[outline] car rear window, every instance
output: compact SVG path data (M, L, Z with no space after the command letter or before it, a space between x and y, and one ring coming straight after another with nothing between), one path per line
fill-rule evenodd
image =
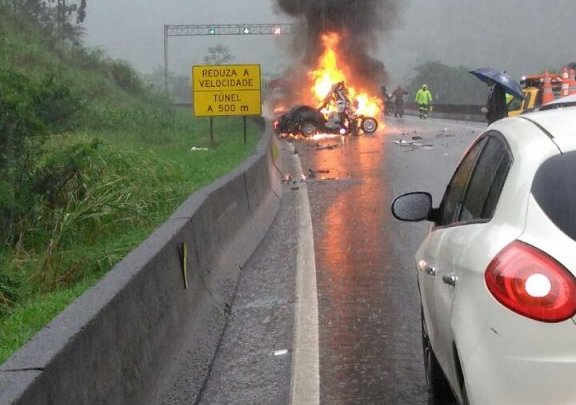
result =
M567 235L574 240L576 239L576 152L571 152L564 154L555 156L544 162L537 171L532 187L532 194L540 206L553 223Z

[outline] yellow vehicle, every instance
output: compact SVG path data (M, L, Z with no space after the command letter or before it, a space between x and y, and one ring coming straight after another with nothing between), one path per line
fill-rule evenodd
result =
M523 89L524 99L520 100L513 98L508 104L508 116L515 116L538 109L542 103L542 94L544 78L544 75L533 75L523 77L520 83ZM552 88L555 98L559 96L561 90L562 82L561 76L558 74L551 73L550 76L552 80Z

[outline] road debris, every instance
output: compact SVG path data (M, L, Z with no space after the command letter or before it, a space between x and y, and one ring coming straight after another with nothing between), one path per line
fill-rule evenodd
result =
M444 137L455 137L455 134L451 133L439 133L435 136L439 138Z
M300 183L306 183L306 175L303 173L298 176L298 175L296 176L300 177L300 181L295 177L289 173L285 173L283 177L282 178L282 183L287 184L293 186ZM291 190L298 190L298 187L292 187Z
M338 144L330 144L326 145L316 144L316 150L331 150L336 149L340 147Z
M404 139L400 139L402 140L398 140L394 141L394 143L400 146L412 146L414 143L414 141L408 141Z
M393 141L395 144L405 148L404 152L411 152L419 149L423 149L425 150L434 148L434 145L430 143L424 143L423 140L424 138L420 136L412 136L412 140L408 140L402 139Z
M308 178L316 178L317 174L327 174L331 172L328 170L316 170L308 169Z

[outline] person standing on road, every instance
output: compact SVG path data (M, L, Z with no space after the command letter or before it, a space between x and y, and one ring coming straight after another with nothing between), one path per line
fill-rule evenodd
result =
M503 86L497 84L492 85L485 109L486 111L486 118L489 125L495 121L503 118L508 117L506 92Z
M426 84L423 84L416 94L415 99L416 102L419 106L419 119L426 119L430 106L432 102L432 96Z
M380 87L381 97L382 101L384 105L384 113L388 115L391 115L392 111L392 104L391 100L392 96L388 94L387 89L385 85L381 85Z
M408 94L399 84L396 89L393 91L392 96L394 98L394 102L395 106L394 115L395 117L399 116L402 117L404 113L404 98L403 100L404 95Z

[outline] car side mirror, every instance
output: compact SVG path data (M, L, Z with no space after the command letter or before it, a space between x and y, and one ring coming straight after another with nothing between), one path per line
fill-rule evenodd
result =
M432 220L432 197L430 193L426 192L413 192L401 195L394 200L391 206L393 216L398 219L403 221L416 222L426 220Z

